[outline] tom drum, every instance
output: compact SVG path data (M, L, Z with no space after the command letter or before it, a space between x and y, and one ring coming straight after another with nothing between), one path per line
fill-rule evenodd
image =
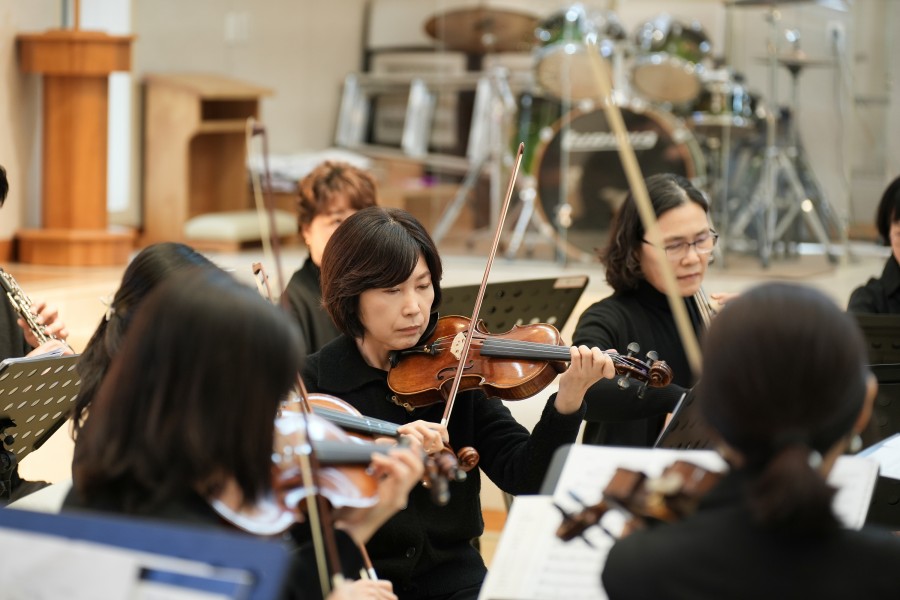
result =
M677 105L693 101L699 94L702 88L701 77L704 68L701 62L710 55L712 45L698 22L685 23L678 21L667 15L661 15L639 27L635 39L637 56L632 71L632 84L635 90L649 100Z

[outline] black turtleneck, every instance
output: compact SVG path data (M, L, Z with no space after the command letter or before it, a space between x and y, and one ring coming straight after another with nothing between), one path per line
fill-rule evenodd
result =
M322 294L320 284L320 269L309 257L302 267L293 274L281 297L281 304L290 315L294 317L300 327L307 354L316 352L329 342L337 337L339 333L330 316L322 305Z
M867 284L856 289L852 292L848 306L848 311L854 313L900 314L900 266L893 254L887 260L880 278L871 278Z
M615 380L602 380L590 388L585 398L587 407L584 442L594 444L647 447L652 446L660 433L667 413L671 412L686 389L695 383L666 297L643 279L635 290L615 293L589 307L581 316L573 336L573 343L625 352L629 343L637 342L641 349L638 357L644 360L648 351L654 350L674 371L673 383L663 388L647 388L643 398L638 397L639 383L635 382L626 390L619 389ZM685 299L695 333L699 333L704 329L693 299Z

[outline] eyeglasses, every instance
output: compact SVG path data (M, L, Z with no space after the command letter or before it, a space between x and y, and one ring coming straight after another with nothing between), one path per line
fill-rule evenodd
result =
M698 255L706 255L712 252L717 242L719 235L717 232L710 230L707 234L703 234L692 242L679 242L670 244L663 247L667 258L672 261L678 261L687 256L690 247L694 247ZM643 238L642 242L655 247L656 246Z

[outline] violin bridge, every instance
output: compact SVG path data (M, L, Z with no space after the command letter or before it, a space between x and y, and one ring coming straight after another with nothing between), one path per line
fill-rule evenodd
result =
M465 345L466 334L463 332L459 332L454 338L451 345L450 350L451 354L458 360L459 360L462 354L463 349Z

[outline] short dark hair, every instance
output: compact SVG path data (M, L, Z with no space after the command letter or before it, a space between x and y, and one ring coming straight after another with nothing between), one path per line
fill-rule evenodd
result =
M891 224L900 220L900 177L896 177L886 189L879 203L876 213L876 227L884 243L890 246L890 230Z
M698 401L705 418L730 446L739 450L746 459L749 471L757 475L748 503L759 520L764 524L812 530L835 524L830 502L833 492L808 461L813 450L824 456L840 438L849 435L862 409L869 375L864 342L856 321L822 293L809 287L773 282L751 289L730 302L712 322L703 342L703 375L697 386Z
M84 504L111 499L122 513L147 514L194 493L213 498L231 476L249 504L271 489L275 417L280 403L296 382L302 359L299 330L287 315L251 289L218 269L202 269L178 274L156 288L143 303L92 404L90 414L74 447L73 474L75 492Z
M0 164L0 206L3 205L8 194L9 189L9 185L7 176L5 168Z
M214 264L203 255L187 245L173 242L165 242L148 246L140 251L129 264L124 273L119 287L111 301L106 314L101 319L78 362L77 371L82 380L72 416L73 422L72 437L76 438L81 428L86 411L102 380L114 355L118 352L125 334L139 305L158 284L174 274L189 268L216 268Z
M301 180L298 187L299 195L297 203L299 228L308 226L314 217L322 213L337 195L344 196L352 209L359 210L377 204L377 196L375 180L368 172L349 163L334 161L324 161Z
M359 211L344 221L336 230L326 245L321 266L321 281L324 306L340 331L354 338L362 337L365 329L359 318L359 295L366 290L387 288L406 281L414 270L421 254L429 268L435 295L432 312L436 312L441 300L442 263L437 249L431 237L419 221L401 208L370 207Z
M605 265L607 282L616 291L621 292L635 289L643 278L640 266L641 249L645 232L633 195L631 191L614 218L611 227L608 243L599 255L601 262ZM705 195L683 176L669 173L652 175L646 178L645 183L656 218L672 209L687 203L692 202L702 207L705 212L709 212L709 205Z

